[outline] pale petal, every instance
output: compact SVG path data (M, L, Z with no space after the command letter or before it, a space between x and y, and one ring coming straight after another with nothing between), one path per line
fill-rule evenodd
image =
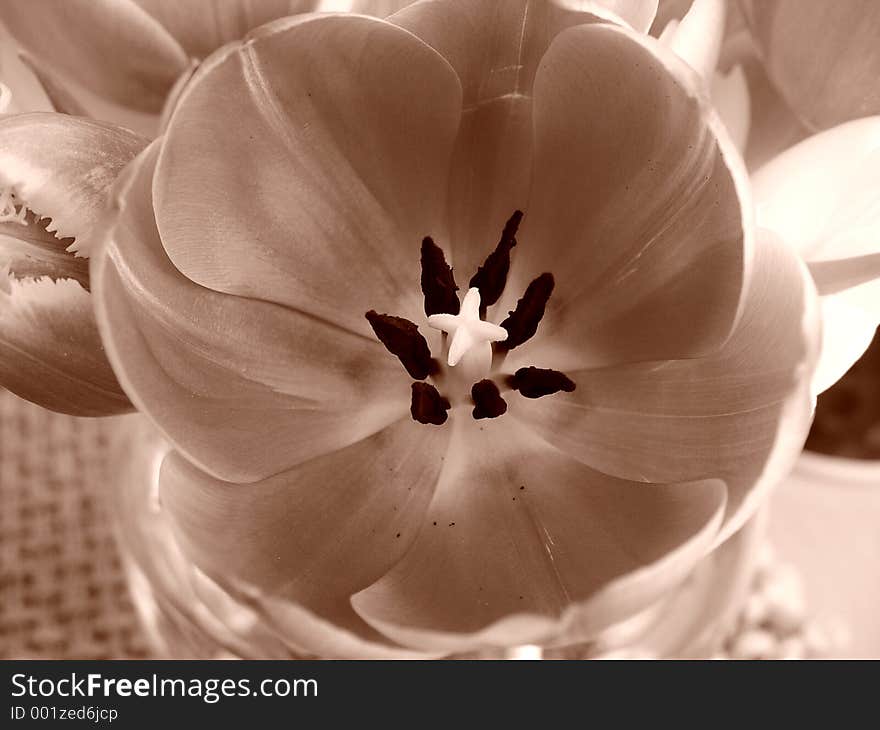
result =
M19 197L38 215L53 219L49 229L61 237L73 237L77 239L71 250L87 257L96 243L94 239L106 201L107 191L123 168L146 144L145 140L122 128L60 114L34 113L6 117L0 120L0 185L14 188Z
M193 79L200 66L200 61L193 60L185 71L181 73L177 80L169 92L164 104L157 123L158 134L164 134L171 117L184 90Z
M719 69L728 74L727 91L741 97L743 89L739 88L738 69L742 70L747 85L748 103L743 100L716 98L717 83L713 90L713 100L723 118L727 123L730 110L727 104L736 104L734 112L737 116L748 114L748 143L743 152L749 170L755 170L776 155L807 137L810 133L794 113L767 77L766 70L747 29L742 28L725 37ZM741 19L738 13L728 16L728 24ZM730 131L736 140L737 125ZM736 3L730 3L729 7L736 8Z
M348 597L384 575L413 545L445 458L451 429L428 428L411 420L408 415L382 431L344 449L308 461L265 481L252 484L233 484L212 479L172 453L164 460L160 478L160 498L177 531L183 551L222 586L241 584L244 590L272 601L287 600L346 630L373 641L380 638L352 612Z
M385 577L353 598L354 608L364 619L394 640L423 650L459 650L557 641L561 638L583 641L611 623L642 608L684 577L713 539L723 508L726 490L720 481L676 485L634 484L596 473L517 428L513 421L501 421L484 430L475 421L464 421L454 435L445 465L415 544Z
M814 387L816 393L822 392L845 373L866 348L880 319L880 117L871 117L844 124L813 136L777 156L754 174L753 181L759 222L779 234L808 260L819 291L823 296L824 343L822 356Z
M179 450L212 475L231 480L252 481L275 474L306 459L337 449L375 432L408 411L410 379L377 341L270 303L225 295L203 289L181 275L168 259L157 233L149 196L158 149L155 143L129 169L118 194L119 217L108 234L108 246L91 264L98 319L110 358L125 388L140 410L150 416Z
M76 281L67 279L53 281L49 278L16 280L0 270L0 384L20 396L49 409L80 416L102 416L131 411L131 405L121 390L105 357L93 316L90 294Z
M880 251L880 117L871 117L847 123L810 137L777 156L753 174L752 181L759 225L775 231L810 261L837 259ZM850 231L859 232L859 236L847 235Z
M174 38L132 0L5 0L0 5L0 18L22 47L51 64L58 72L119 103L146 111L159 111L165 95L178 75L187 65L186 54Z
M726 8L724 0L693 0L691 6L674 28L672 32L661 37L661 41L665 43L707 82L711 80L719 59L724 31Z
M17 44L0 21L0 79L8 89L9 93L8 99L9 105L2 113L19 113L27 111L53 111L53 106L40 82L23 62L20 56L21 52Z
M412 4L414 0L322 0L316 9L321 12L347 12L370 15L381 18L387 17Z
M0 115L8 113L14 112L15 108L12 101L12 94L8 87L0 82Z
M460 85L452 70L436 53L411 35L387 23L358 16L303 16L269 25L240 45L232 45L205 64L184 92L168 126L153 187L159 229L171 260L190 279L217 291L273 301L369 335L364 313L370 308L413 319L423 315L419 286L419 242L438 228L451 147L460 114Z
M576 11L567 6L587 5L595 11L603 9L596 3L574 3L534 2L530 0L432 0L410 6L392 17L391 21L414 33L446 58L458 74L464 93L461 123L456 140L448 186L447 229L434 240L451 245L451 264L461 280L468 280L496 244L506 221L516 209L526 210L531 182L533 137L532 90L536 69L554 36L571 25L604 20L595 13Z
M747 79L742 66L737 66L727 73L716 72L711 86L711 98L735 145L741 154L745 153L749 135L751 111L751 103Z
M821 302L822 326L822 340L821 353L813 380L812 391L814 396L818 396L837 382L865 352L872 341L878 325L877 317L868 313L862 308L848 302L845 296L823 296Z
M554 0L557 4L574 11L589 12L602 15L607 11L628 24L637 31L646 33L653 23L658 10L658 0Z
M319 4L318 0L184 0L133 0L155 19L178 41L189 56L202 59L227 42L240 39L250 30L278 18L297 13L312 12Z
M56 112L78 116L88 116L87 111L68 87L66 83L52 68L29 53L22 52L20 56L22 63L30 70L41 85L51 104L52 109Z
M731 338L719 352L704 358L643 363L599 369L565 372L578 384L575 391L527 403L513 402L507 413L532 426L544 438L591 467L631 480L661 482L713 478L724 479L729 491L728 508L723 535L728 536L746 520L765 492L787 473L808 432L812 411L810 380L818 354L819 314L815 290L801 260L774 236L760 236L753 281L748 291L744 314Z
M656 41L610 25L588 25L567 30L558 37L543 60L535 86L535 126L536 144L534 188L520 232L509 284L497 311L509 310L529 280L542 271L553 272L557 284L534 343L569 348L577 366L698 355L717 350L728 337L739 315L750 264L753 237L749 193L741 160L707 99L697 90L692 71Z
M603 634L596 647L603 657L614 652L633 650L651 657L704 659L717 653L724 639L736 625L736 621L752 583L755 562L759 547L766 538L766 508L751 519L734 535L706 556L681 585L668 593L656 604L643 613Z
M742 6L771 78L796 112L815 129L824 129L852 119L880 113L880 46L877 41L880 30L880 4L869 0L850 2L828 2L824 0L742 0Z

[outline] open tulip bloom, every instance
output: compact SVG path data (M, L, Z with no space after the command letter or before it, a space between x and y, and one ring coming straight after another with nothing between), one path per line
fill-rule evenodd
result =
M325 656L432 656L528 643L550 646L586 641L670 595L706 556L743 527L794 463L810 426L821 335L821 303L801 251L827 243L820 232L857 230L845 204L801 208L805 185L823 202L822 180L804 177L816 148L794 149L752 180L710 97L704 72L678 44L646 35L656 10L652 2L540 2L524 0L424 0L383 20L359 15L313 14L275 20L210 55L181 89L162 135L150 143L116 127L62 115L34 114L0 119L0 174L4 206L0 252L9 263L0 316L0 371L5 385L44 405L74 412L114 413L134 404L169 444L158 472L160 504L187 559L225 593L246 600L303 652ZM823 294L839 294L872 278L846 258L812 270ZM850 156L878 134L868 119L855 132L829 131ZM66 360L50 348L58 337L69 338ZM842 162L827 183L857 175ZM858 209L877 212L875 196Z

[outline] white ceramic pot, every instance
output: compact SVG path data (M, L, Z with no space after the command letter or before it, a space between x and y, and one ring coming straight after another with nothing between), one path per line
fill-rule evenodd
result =
M789 479L782 483L771 500L769 536L781 558L795 565L803 579L810 614L820 620L837 622L846 627L850 637L842 654L853 657L880 658L880 511L880 460L853 460L805 452L798 461Z

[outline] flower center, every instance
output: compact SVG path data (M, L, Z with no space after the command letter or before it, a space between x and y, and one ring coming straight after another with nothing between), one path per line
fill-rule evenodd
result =
M447 333L452 338L448 350L447 364L452 368L460 364L476 379L481 378L489 373L493 356L492 343L506 340L508 336L507 329L482 320L480 316L481 299L479 289L472 286L465 296L458 314L442 313L430 315L427 320L429 326Z
M487 309L499 300L505 288L513 249L517 243L516 235L523 213L516 210L505 226L499 243L471 279L463 301L459 302L454 276L441 248L429 237L423 238L421 250L421 285L428 325L444 333L445 367L435 358L416 324L406 319L370 310L365 315L377 337L391 354L397 356L409 374L418 381L412 385L411 415L418 423L440 425L446 422L449 410L463 404L472 407L471 414L474 419L495 418L504 414L508 408L501 391L517 391L527 399L575 390L575 383L559 371L532 367L521 368L514 373L504 373L501 369L507 352L523 344L536 333L554 286L553 274L543 273L531 282L514 309L499 326L486 320Z

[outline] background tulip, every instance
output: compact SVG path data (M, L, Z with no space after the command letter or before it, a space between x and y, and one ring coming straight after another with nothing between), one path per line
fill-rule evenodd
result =
M58 114L37 113L9 116L0 120L0 302L0 383L21 396L54 410L80 415L105 415L130 410L130 404L120 389L104 354L92 311L87 256L99 235L100 219L105 203L105 193L123 166L142 148L146 141L123 129Z
M279 627L324 627L298 634L300 641L330 641L312 651L365 654L403 648L438 653L490 646L583 640L652 604L746 521L800 450L810 418L809 376L816 349L814 292L799 258L772 236L756 244L745 172L692 71L659 44L614 21L604 7L588 14L550 3L435 0L407 7L386 22L346 16L292 19L268 26L208 58L181 97L164 136L141 153L117 188L118 217L91 268L101 332L125 391L172 444L160 472L162 501L183 551L223 590L246 596ZM387 313L420 323L436 358L443 338L428 331L418 243L430 235L462 288L518 211L523 211L498 297L480 316L498 323L542 272L553 273L554 286L534 335L486 375L504 385L504 373L535 365L567 373L577 387L536 399L505 389L506 414L478 421L458 370L443 365L424 376L385 350L365 314ZM418 422L409 396L413 379L449 398L442 426ZM354 641L341 650L328 636Z

